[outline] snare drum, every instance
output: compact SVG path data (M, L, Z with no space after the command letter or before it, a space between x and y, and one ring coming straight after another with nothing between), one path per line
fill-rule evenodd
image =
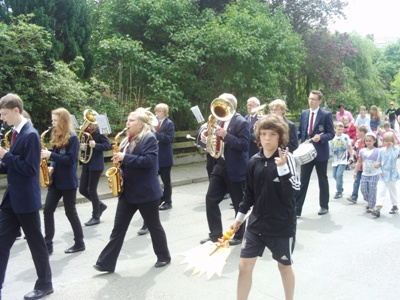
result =
M298 165L302 165L310 162L316 158L317 154L317 153L313 144L309 142L307 142L299 145L299 146L293 153L294 158L295 158Z

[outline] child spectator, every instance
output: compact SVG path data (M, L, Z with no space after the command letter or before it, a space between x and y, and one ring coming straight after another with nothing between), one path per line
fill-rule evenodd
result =
M374 168L380 168L381 171L377 189L377 200L375 208L371 215L376 217L380 217L380 211L383 205L383 203L386 197L386 191L389 190L389 193L392 204L392 208L389 213L394 214L398 212L397 197L397 193L396 184L400 177L396 164L399 153L399 149L396 147L394 147L395 142L394 133L392 132L386 132L383 137L383 144L382 148L380 148L377 161Z
M380 124L381 120L380 121L381 116L381 113L379 109L376 105L372 105L370 108L370 127L373 132L376 132Z
M287 148L283 150L288 141L288 126L281 117L272 114L264 117L258 121L255 131L256 141L262 150L250 159L247 169L246 180L246 186L243 199L239 206L239 211L235 220L231 225L232 230L236 232L239 228L248 210L254 206L244 237L240 255L239 272L237 291L237 299L247 299L251 288L252 280L252 273L258 256L262 256L265 247L270 248L274 260L278 261L278 268L280 272L286 299L293 299L294 295L295 278L292 268L292 253L294 249L295 241L296 223L295 194L301 188L294 158Z
M356 179L357 173L362 164L363 170L360 186L364 199L368 204L366 207L367 213L371 213L376 203L377 189L377 185L379 178L380 170L374 167L374 165L377 161L378 157L379 149L374 146L376 139L376 135L372 132L368 132L365 137L364 144L365 142L365 147L360 151L354 173L354 179Z
M353 146L355 143L357 138L356 129L357 129L356 126L351 123L350 122L348 117L347 116L343 116L342 118L342 122L344 127L343 129L343 133L348 135L351 140Z
M350 139L348 135L343 133L344 127L343 122L334 122L335 137L330 141L330 145L333 156L332 159L332 165L333 177L336 181L336 193L334 199L342 198L343 188L343 173L347 165L347 152L349 152L351 158L353 155L353 151Z
M394 137L398 144L400 143L400 141L396 134L395 130L394 130L389 126L391 126L389 122L385 122L383 126L383 130L379 127L378 126L379 138L382 146L382 141L384 134L386 134L388 132L392 132L394 135Z
M364 106L360 106L359 109L359 113L360 113L356 120L354 125L357 127L361 125L365 125L366 126L368 131L371 131L370 126L370 116L366 114L366 107Z
M356 162L357 161L359 156L360 150L364 148L364 143L365 135L367 134L368 130L366 126L364 125L360 125L357 129L357 136L358 138L354 145L355 151L355 157L354 161ZM353 185L353 191L351 196L347 197L347 200L353 203L356 203L358 198L358 194L360 183L362 173L363 171L362 166L361 164L357 172L355 172L356 176Z
M396 110L394 106L394 102L390 102L390 106L389 107L386 111L386 120L389 121L391 129L395 129L396 114Z

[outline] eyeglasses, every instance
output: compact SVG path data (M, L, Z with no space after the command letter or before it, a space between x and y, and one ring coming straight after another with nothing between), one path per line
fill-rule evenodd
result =
M310 98L307 100L312 101L322 101L320 99L316 99Z

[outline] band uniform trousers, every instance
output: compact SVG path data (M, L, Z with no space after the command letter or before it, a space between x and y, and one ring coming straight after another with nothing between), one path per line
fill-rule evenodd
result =
M9 202L9 199L5 199L1 206L0 215L0 291L4 282L6 270L11 248L16 240L17 234L22 226L27 242L31 252L32 257L36 270L38 278L34 288L42 290L52 288L52 277L47 250L41 230L41 224L39 210L31 213L14 213Z
M171 258L167 244L167 240L166 235L159 218L159 200L137 204L128 203L123 193L119 199L115 217L114 227L111 234L109 242L101 253L97 261L97 264L110 271L114 271L116 266L117 260L121 250L128 227L134 214L139 210L149 230L154 251L158 261L166 262L171 260Z
M219 205L223 199L227 190L230 195L236 215L239 209L239 204L242 200L243 196L243 192L245 185L245 181L237 182L231 182L228 177L224 159L219 158L211 174L209 186L206 196L206 212L210 233L209 235L212 240L215 240L222 237L223 231L221 216L221 212ZM241 224L240 228L235 234L235 239L242 239L245 231L245 224Z
M159 169L159 173L162 181L163 183L163 195L161 199L161 203L163 202L171 204L172 202L172 198L171 200L172 195L172 191L171 174L171 167L160 167Z
M64 190L60 190L54 187L54 184L48 188L48 193L47 195L43 212L44 216L45 230L46 233L45 238L46 245L51 248L53 244L53 240L55 233L55 226L54 213L62 196L64 204L65 213L71 225L74 235L75 245L80 246L84 245L83 237L83 232L79 217L76 208L76 189Z
M296 198L296 212L298 216L301 216L303 206L306 196L307 192L312 171L315 165L318 178L320 195L319 193L320 204L320 208L324 208L329 210L329 185L327 173L328 160L319 162L315 160L311 161L311 162L301 165L301 172L300 177L301 185L300 190Z
M97 171L93 171L83 170L81 174L79 189L80 194L92 202L92 210L93 212L92 217L96 218L100 218L100 200L97 191L98 184L103 170Z

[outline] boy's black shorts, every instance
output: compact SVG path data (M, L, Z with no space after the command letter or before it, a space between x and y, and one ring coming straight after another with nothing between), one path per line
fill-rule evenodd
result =
M284 265L292 265L292 254L294 249L295 243L295 237L283 237L263 236L259 235L246 231L242 243L240 257L243 258L253 258L257 256L263 257L262 256L266 246L272 253L273 259L279 262Z

